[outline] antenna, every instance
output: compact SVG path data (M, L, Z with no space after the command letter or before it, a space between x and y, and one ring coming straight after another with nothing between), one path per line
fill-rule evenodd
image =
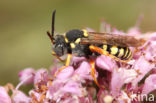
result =
M54 31L55 27L54 29L55 20L55 16L56 10L54 10L52 14L52 18L51 31L51 35L49 31L48 30L47 34L49 37L53 45L54 43Z

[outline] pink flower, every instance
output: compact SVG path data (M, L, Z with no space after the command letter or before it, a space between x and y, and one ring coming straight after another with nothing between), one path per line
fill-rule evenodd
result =
M89 63L85 61L83 62L82 62L80 66L75 70L75 74L76 74L82 79L86 79L93 80L92 76L90 75L91 71L91 67Z
M30 97L26 96L22 91L17 90L13 90L13 92L12 99L14 103L30 103Z
M111 91L113 96L116 96L120 94L122 86L125 84L132 82L132 80L134 80L137 76L137 72L133 69L131 69L127 70L123 68L118 68L120 69L114 69L112 74L111 87Z
M0 87L0 103L12 103L11 100L11 99L8 94L5 88L1 86Z
M73 56L72 59L72 61L74 64L79 63L86 60L86 58L84 57L79 57Z
M109 91L104 89L100 89L97 95L98 100L97 103L113 103L113 102L115 98L111 95Z
M34 84L35 84L41 81L45 81L45 83L48 79L48 71L45 69L40 69L36 71L34 79Z
M83 96L82 93L83 95L83 90L81 90L82 86L82 85L76 82L72 81L70 82L66 82L68 83L64 85L62 89L61 87L61 91L64 93L70 93L74 95Z
M35 102L39 102L42 94L37 92L34 90L30 90L29 92L30 102L35 101Z
M115 35L121 34L122 35L129 35L134 36L137 38L143 38L147 40L143 46L137 48L138 52L136 54L134 47L130 47L133 53L133 57L131 61L127 63L123 63L119 61L116 61L108 56L102 55L97 57L94 55L89 57L95 62L95 77L94 79L92 76L93 69L91 68L90 59L83 57L77 57L73 56L71 60L70 65L63 69L62 71L58 72L63 66L59 66L57 61L55 64L57 65L52 66L50 72L46 69L40 69L36 71L31 68L27 68L19 73L20 82L15 88L12 86L8 86L6 91L5 88L7 87L0 87L0 103L11 103L12 101L16 103L64 103L112 103L140 103L139 99L139 95L143 94L147 95L156 90L156 41L156 33L148 33L143 36L140 30L139 31L138 22L135 27L129 29L127 33L124 32L115 28L111 28L111 26L105 22L102 22L102 26L101 31L104 32L115 33ZM35 87L29 90L29 95L24 94L19 88L25 84L31 84ZM94 80L97 79L99 85L97 86ZM12 93L9 97L8 93L10 89ZM94 30L87 28L91 31L95 31ZM54 75L57 73L56 78ZM106 88L101 88L104 86ZM135 98L135 100L132 99Z
M102 69L107 70L111 72L114 68L117 68L117 66L114 60L113 61L110 57L103 55L101 55L101 56L97 58L96 63L97 66Z
M57 79L61 79L61 80L70 78L73 74L74 72L74 71L73 67L69 66L70 67L67 67L60 72L56 77Z
M25 80L24 84L32 84L34 80L34 78L35 70L32 68L28 68L24 69L24 70L19 72L19 77L20 81L24 81Z
M153 91L156 90L156 74L154 74L150 75L150 76L146 78L142 91L143 94L148 94Z
M132 86L137 86L138 82L143 79L143 78L148 72L154 68L154 64L152 64L146 60L145 59L142 55L137 61L136 59L136 62L134 64L134 68L138 73L139 75L135 78L137 79L133 80L132 84L134 85Z

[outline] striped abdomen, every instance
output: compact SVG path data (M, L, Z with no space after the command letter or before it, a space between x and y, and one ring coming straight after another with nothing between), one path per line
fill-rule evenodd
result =
M132 53L128 47L121 47L109 45L103 45L103 50L108 52L108 53L117 57L121 59L122 60L127 60L131 59L132 55Z

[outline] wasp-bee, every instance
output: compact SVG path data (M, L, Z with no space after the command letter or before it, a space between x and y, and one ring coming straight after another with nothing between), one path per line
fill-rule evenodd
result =
M56 74L62 70L70 64L70 59L72 58L72 54L76 55L77 56L84 56L88 58L93 55L105 55L110 57L117 61L124 62L124 63L129 61L132 57L132 53L129 47L138 47L144 44L145 41L142 39L138 39L132 36L122 35L112 34L106 33L90 32L84 29L85 30L74 29L67 32L63 35L59 35L59 34L54 37L54 31L55 13L56 12L54 9L52 19L52 28L51 33L49 32L47 32L48 35L51 40L52 44L53 44L52 53L54 55L60 60L62 59L60 57L64 55L65 54L67 54L67 58L66 61L65 66L60 69L59 70ZM91 69L91 73L97 85L99 85L95 77L94 62L95 61L91 60L90 61L92 67Z

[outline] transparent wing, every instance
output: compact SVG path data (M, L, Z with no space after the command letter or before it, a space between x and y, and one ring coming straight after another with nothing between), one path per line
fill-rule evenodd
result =
M132 36L127 36L126 34L124 35L113 34L105 33L89 32L88 33L88 38L82 38L81 42L79 43L84 44L104 44L115 45L123 47L137 47L142 46L145 42L145 40L143 39L136 38Z

